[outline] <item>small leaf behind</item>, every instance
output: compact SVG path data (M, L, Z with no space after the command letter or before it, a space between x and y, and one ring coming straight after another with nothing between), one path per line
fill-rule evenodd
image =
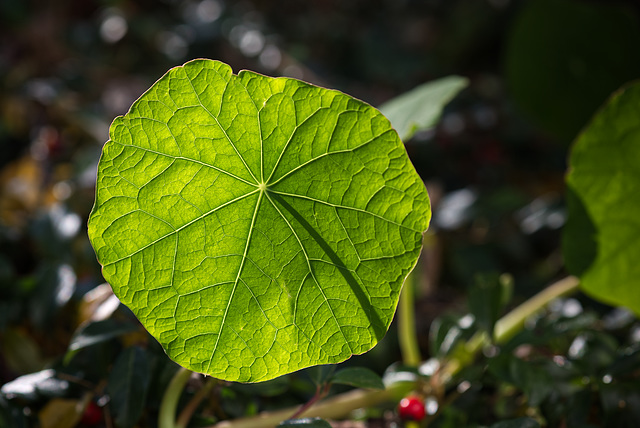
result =
M109 376L107 390L111 399L110 405L118 426L122 428L129 428L134 426L140 418L145 404L150 378L150 364L146 353L140 347L129 347L122 352L117 359Z
M371 370L364 367L350 367L338 371L332 376L331 381L333 383L349 385L359 388L380 389L385 389L385 387L381 377Z
M407 141L418 131L424 131L433 128L439 119L443 109L458 93L468 85L468 79L457 76L449 76L440 79L425 83L384 103L380 108L381 112L389 119L403 141Z
M576 141L570 155L570 166L567 182L570 191L568 224L564 231L564 254L572 273L580 275L582 290L605 303L624 306L640 315L640 288L637 281L640 276L640 224L637 219L640 208L640 129L640 83L636 83L615 94L595 117Z
M74 335L70 343L67 353L64 358L65 363L68 363L75 353L84 348L105 342L121 335L135 331L140 327L134 324L124 324L111 319L101 321L90 322L79 329Z

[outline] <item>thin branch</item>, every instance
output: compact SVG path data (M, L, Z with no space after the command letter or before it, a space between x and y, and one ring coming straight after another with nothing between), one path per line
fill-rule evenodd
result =
M396 401L417 387L419 382L401 382L391 385L382 391L375 391L359 389L336 395L314 404L298 416L303 417L318 417L330 419L338 419L346 416L355 409L374 406L386 401ZM496 323L494 331L494 341L499 344L507 341L523 328L526 319L541 310L554 299L570 294L578 290L579 282L577 278L570 276L553 284L514 309L503 317ZM465 346L465 355L460 358L448 361L440 372L440 381L443 385L450 381L461 369L472 363L477 354L487 345L491 343L485 332L473 336ZM221 422L208 428L263 428L274 427L282 421L288 419L299 407L272 412L264 412L255 416Z

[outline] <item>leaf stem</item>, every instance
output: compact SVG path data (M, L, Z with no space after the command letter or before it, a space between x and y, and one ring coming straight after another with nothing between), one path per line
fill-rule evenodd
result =
M325 397L328 393L330 388L330 382L323 385L317 385L316 392L312 398L308 402L303 405L292 415L287 419L296 419L301 415L309 408L318 401Z
M421 357L417 340L415 317L415 308L414 295L415 291L414 280L414 273L408 274L408 276L401 291L398 312L398 338L402 356L403 362L406 366L417 367L420 363Z
M159 428L177 428L176 419L176 412L178 403L183 390L189 379L192 373L190 370L180 367L171 380L165 391L160 407L158 425Z
M573 276L569 276L552 284L543 290L512 310L496 322L494 329L494 343L499 344L505 343L523 328L526 319L538 312L555 299L572 293L578 290L579 284L579 279ZM465 353L460 357L450 360L442 369L443 382L447 382L463 368L470 364L478 353L486 346L492 344L485 332L478 332L468 340L464 347Z
M386 401L396 400L413 390L417 387L417 381L394 383L382 391L358 389L333 396L308 407L297 416L304 417L319 417L332 419L344 417L354 410L360 408L373 406ZM576 277L570 276L553 284L515 308L496 323L494 331L494 341L498 344L506 342L522 329L527 318L541 310L554 299L570 294L578 290L579 281ZM492 343L485 332L474 335L466 344L464 356L449 361L443 366L439 382L445 384L463 368L472 363L476 355L481 351L483 347ZM274 426L290 417L299 408L289 408L273 412L264 412L255 416L221 422L208 428L265 428Z
M208 377L205 382L205 385L201 388L198 391L187 404L181 412L177 419L176 428L186 428L193 414L198 407L202 401L209 393L213 387L217 383L218 379L212 377Z
M297 417L318 417L332 419L343 417L353 410L371 406L387 401L398 399L412 390L415 386L415 382L401 382L390 386L384 390L371 390L357 389L330 397L305 410ZM297 408L289 408L273 412L264 412L255 416L242 418L221 422L208 428L263 428L272 427L289 418L295 412Z

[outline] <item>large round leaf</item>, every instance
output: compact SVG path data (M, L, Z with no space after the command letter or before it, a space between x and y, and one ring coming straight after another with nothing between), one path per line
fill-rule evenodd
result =
M577 140L571 154L570 169L567 179L569 190L569 220L564 233L564 252L569 270L581 278L581 286L586 292L607 303L626 306L640 315L640 95L640 82L614 95Z
M316 87L294 79L265 77L245 70L234 76L229 66L215 61L197 60L171 70L136 101L127 114L114 120L99 164L95 206L89 220L89 235L106 277L116 293L164 347L171 358L187 368L227 380L261 381L315 364L336 363L372 348L385 333L394 314L402 282L415 264L421 248L422 235L430 219L428 195L390 122L373 107L339 92Z

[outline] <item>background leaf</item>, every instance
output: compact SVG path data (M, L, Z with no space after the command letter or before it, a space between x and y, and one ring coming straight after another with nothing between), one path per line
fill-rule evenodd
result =
M594 262L585 270L585 265L572 262L569 267L580 268L581 286L584 291L605 302L627 307L640 314L640 289L638 285L640 266L637 261L640 254L640 226L637 215L640 209L638 172L640 168L640 125L637 119L640 113L640 84L635 84L614 95L577 140L570 156L570 171L567 177L567 183L574 195L581 203L570 204L569 223L565 231L565 243L589 241L595 241L597 248ZM593 258L592 249L586 253L575 246L564 244L565 259L572 260L581 257ZM574 226L588 223L594 225L583 229ZM581 236L595 232L595 236ZM588 222L584 218L585 213L590 218Z
M118 336L138 330L138 326L132 323L126 324L111 319L107 319L102 321L90 322L83 326L75 333L70 342L67 354L64 359L67 364L76 352L84 348L105 342Z
M508 290L504 290L509 287L508 282L502 279L500 275L495 273L484 273L475 275L475 284L469 290L469 297L468 304L470 313L474 316L477 326L488 333L489 337L493 337L494 328L495 324L508 300L504 297Z
M615 89L640 75L640 57L636 54L640 39L640 26L636 15L622 6L605 2L587 2L572 0L537 0L524 3L521 12L515 21L507 44L506 63L506 79L513 97L520 107L545 129L568 144L587 123L596 110Z
M115 292L165 348L170 357L187 368L227 380L244 381L265 380L315 364L336 363L368 350L382 338L393 317L402 283L416 262L431 214L427 193L389 121L372 107L346 95L287 78L271 78L243 70L236 77L228 65L215 61L197 60L171 70L134 104L127 115L115 119L99 165L95 205L89 220L89 235L105 275Z
M338 371L332 376L331 381L332 383L343 384L353 386L358 388L383 389L385 388L384 384L380 376L370 369L363 367L349 367Z
M458 93L468 85L468 79L457 76L448 76L437 80L425 83L384 103L380 108L381 112L389 119L403 141L408 141L416 132L430 129L434 127L439 119L443 109Z
M140 347L128 347L120 354L115 363L109 377L107 391L110 397L110 406L119 427L126 428L133 427L138 421L144 408L150 380L150 365L147 354Z

